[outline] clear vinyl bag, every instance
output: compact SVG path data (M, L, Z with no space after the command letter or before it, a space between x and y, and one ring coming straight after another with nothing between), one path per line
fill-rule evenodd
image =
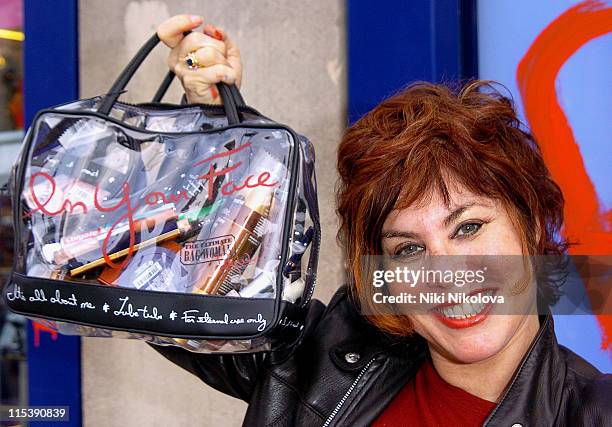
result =
M304 311L314 290L320 233L314 171L314 151L309 141L284 125L272 121L246 105L236 87L218 84L223 105L172 105L159 102L174 76L170 72L152 103L133 105L117 102L118 96L159 39L155 35L142 47L105 97L83 100L39 112L28 131L11 182L15 236L15 259L11 278L2 292L9 308L64 334L142 339L158 344L179 346L195 352L253 352L269 350L298 338Z

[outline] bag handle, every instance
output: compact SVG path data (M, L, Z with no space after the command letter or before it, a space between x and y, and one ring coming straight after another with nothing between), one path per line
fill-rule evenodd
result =
M156 92L151 102L161 102L167 91L172 83L175 76L174 72L170 70L166 75L163 80ZM230 89L234 98L235 103L237 107L243 107L247 106L238 88L234 85L229 85Z
M172 70L169 70L164 79L157 90L153 98L152 102L161 102L166 93L173 81L175 74ZM235 103L237 107L243 107L247 106L238 88L234 85L229 85L230 89L234 98ZM192 30L189 30L185 32L182 35L186 36L192 32Z
M139 50L119 75L109 91L104 97L97 112L105 115L109 115L112 108L127 85L138 69L147 57L160 41L158 35L154 34ZM234 95L238 91L234 85L230 85L236 89L231 90L229 85L222 83L218 83L217 86L229 124L231 125L240 123L240 117L237 108L237 103L240 103L241 99L235 100ZM168 74L161 85L167 84L166 88L161 92L162 96L172 80Z

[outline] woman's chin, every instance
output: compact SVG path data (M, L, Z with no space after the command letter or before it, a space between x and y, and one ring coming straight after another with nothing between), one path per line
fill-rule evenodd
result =
M504 342L497 342L497 340L483 342L479 339L462 339L443 350L453 359L460 363L470 364L484 361L498 354L503 348L505 344Z
M462 363L477 363L488 359L496 355L504 348L515 333L516 328L512 321L508 322L505 316L491 315L483 322L475 326L459 329L453 329L435 320L426 326L427 331L422 331L427 335L426 339L435 346L436 350L447 358Z

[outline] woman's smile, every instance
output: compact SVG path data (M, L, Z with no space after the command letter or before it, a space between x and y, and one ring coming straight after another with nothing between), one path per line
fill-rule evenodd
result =
M438 305L431 309L433 316L447 327L454 329L461 329L475 326L485 321L493 307L493 297L497 293L497 289L478 289L466 295L469 297L474 296L481 300L472 302L467 301L459 303L447 303Z

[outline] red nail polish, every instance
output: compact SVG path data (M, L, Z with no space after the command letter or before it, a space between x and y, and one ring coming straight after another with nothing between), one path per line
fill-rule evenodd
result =
M211 94L213 98L213 99L217 99L219 95L219 94L215 86L211 86L210 89Z
M223 36L221 32L219 30L215 29L213 37L217 39L218 40L223 40Z

